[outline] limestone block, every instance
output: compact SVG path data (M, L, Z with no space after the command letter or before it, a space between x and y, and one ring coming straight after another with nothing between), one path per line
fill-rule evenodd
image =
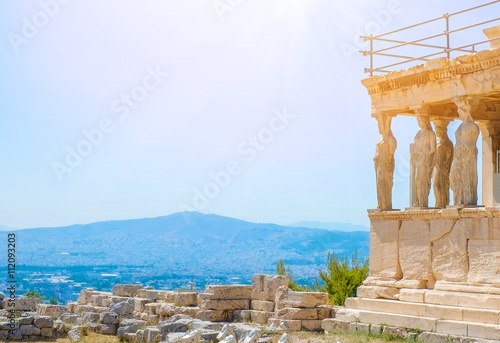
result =
M102 306L105 307L109 307L111 304L111 298L104 298L102 301Z
M412 220L410 221L403 221L399 231L399 259L404 279L421 280L429 280L433 278L431 262L430 226L429 220Z
M466 218L460 218L456 222L452 219L446 219L432 220L430 229L432 246L431 247L433 259L432 262L432 267L436 280L454 281L461 282L466 281L468 270L467 245L466 226Z
M220 340L218 341L224 340L227 336L232 335L233 335L234 331L234 328L230 325L225 323L220 332L217 336L217 340Z
M79 295L77 301L80 304L84 305L92 302L92 295L96 295L100 293L91 288L87 288L89 289L82 290Z
M46 338L53 337L53 329L51 328L41 328L40 331L40 335L43 337L48 337Z
M234 310L238 309L241 310L245 310L250 308L250 300L205 300L200 303L200 309L213 310Z
M399 294L399 300L404 302L408 302L423 303L426 290L422 289L400 289Z
M9 309L13 309L16 311L36 311L36 309L37 305L41 303L41 299L33 298L16 298L15 303L15 308L11 307L8 307L8 298L6 298L2 301L2 305L4 309L9 308Z
M286 307L276 312L275 316L279 319L294 320L320 320L331 317L331 309L326 307L320 308L322 307L310 308L294 308Z
M119 316L117 313L111 312L104 312L99 315L99 321L104 324L118 324L119 322Z
M196 315L195 319L205 320L215 322L225 322L230 321L233 319L234 315L234 310L200 310Z
M414 303L407 303L399 301L374 299L357 298L353 299L356 303L356 308L363 310L379 312L384 312L400 314L408 315L421 316L425 316L426 305L422 304Z
M37 336L40 335L40 328L37 327L33 325L20 325L19 329L22 336L29 336L33 335Z
M499 319L500 311L488 310L483 309L463 308L462 313L463 311L463 321L472 322L476 322L494 324L499 324Z
M323 330L328 333L332 332L341 331L348 331L349 327L350 321L339 320L337 319L332 318L328 318L323 320L321 326Z
M205 300L211 300L212 298L212 294L210 293L199 293L198 296L198 300L197 298L198 304Z
M398 280L394 278L374 277L369 276L363 281L363 285L374 286L395 287L395 284Z
M134 297L138 295L138 291L144 287L142 285L134 284L116 284L115 286L114 284L112 291L113 295L117 296L130 297Z
M117 328L115 324L100 324L98 329L100 334L107 335L116 335L117 332Z
M289 335L286 333L284 333L280 338L278 342L279 343L291 343L291 339Z
M375 299L379 298L388 299L396 299L396 295L399 293L399 289L394 287L372 286L360 286L357 290L357 296L361 298L370 298Z
M96 294L91 296L92 304L94 306L104 306L103 303L103 301L110 299L110 298L112 295L112 293L108 292L99 292L99 294Z
M278 309L285 307L310 308L317 306L326 304L328 300L328 293L324 292L299 292L293 291L286 286L282 286L278 288L276 293L276 297L275 301Z
M158 315L149 315L147 318L147 322L151 325L156 325L158 324L160 320Z
M276 291L280 286L288 286L289 282L289 277L284 275L272 275L258 274L254 274L252 282L252 299L256 300L265 301L274 301L275 297Z
M134 306L129 303L130 302L122 301L124 302L120 302L111 306L109 310L110 312L114 312L120 315L122 315L131 314L134 310Z
M475 337L496 340L500 340L500 325L485 324L479 323L468 323L467 328L469 337Z
M205 288L205 293L211 294L210 299L213 300L233 300L248 299L252 299L252 286L250 285L207 285Z
M359 318L359 311L352 309L345 309L339 308L338 310L337 308L335 315L335 319L337 319L341 321L349 321L347 322L357 321Z
M132 306L134 302L134 300L133 299L129 297L117 296L111 296L110 299L110 306L121 302L129 302Z
M251 321L257 323L261 324L265 324L267 323L269 318L273 315L273 312L259 311L252 310L250 311L251 317Z
M385 324L398 327L411 328L415 329L419 329L427 331L435 331L437 319L431 318L426 318L414 316L385 313L369 311L359 311L359 318L361 322L375 324Z
M164 297L165 292L164 291L156 290L146 290L146 298L150 300L151 301L155 301L163 297Z
M237 343L237 341L234 335L228 335L228 336L224 338L221 342L222 343Z
M198 293L194 292L176 292L175 296L174 301L177 305L184 306L196 306L198 303Z
M137 297L144 298L146 298L146 293L147 289L146 288L142 288L138 290L137 291Z
M148 327L144 329L143 337L144 341L150 343L157 342L159 341L160 331L157 327Z
M147 299L136 297L137 298L133 298L134 304L134 310L138 312L144 312L145 310L145 305L151 301L148 299Z
M292 320L286 319L286 320L275 318L269 318L268 322L268 326L273 326L282 328L291 331L300 331L301 329L301 320Z
M181 343L196 343L201 339L201 335L202 336L200 332L196 330L193 331L187 334L181 338Z
M457 293L452 292L440 291L428 290L425 295L425 302L431 304L443 305L454 306L459 306L459 300L457 296L456 297Z
M92 323L97 323L100 319L100 315L99 313L91 312L83 312L82 314L82 318L83 322L87 324Z
M79 319L81 319L79 316L73 313L65 313L59 318L66 324L75 325L79 324Z
M158 303L148 303L146 304L145 305L145 313L147 313L149 315L153 315L157 314L157 309L161 307L164 304Z
M68 310L66 306L59 305L39 304L38 304L36 308L38 314L45 316L50 316L54 319L56 319L63 315L63 314L68 312Z
M155 312L155 314L162 316L171 316L175 314L175 310L174 305L165 303L166 304L161 304L154 306L150 306L150 312Z
M322 331L322 321L324 320L301 320L301 326L302 330L305 329L309 331Z
M235 310L234 313L234 319L238 321L246 322L251 321L251 311L249 310Z
M260 329L255 329L257 328L253 329L252 329L248 335L242 340L240 338L239 343L257 343L257 342L261 336L262 333Z
M383 329L382 325L376 324L371 324L370 327L370 333L376 335L377 335L381 334Z
M418 280L414 279L406 279L402 278L404 279L399 280L394 283L394 287L397 288L401 289L405 288L410 289L426 289L429 281L428 282L429 279L422 279ZM429 282L434 282L432 276L430 277L431 281Z
M78 302L68 302L66 305L66 307L69 313L75 313L75 308L78 304Z
M469 268L468 281L478 283L500 283L500 240L476 240L470 239L468 244L469 262Z
M371 220L370 241L370 276L375 277L384 277L400 279L402 276L401 268L399 262L399 246L398 242L399 230L399 220L387 220L381 221Z
M50 316L42 316L38 315L34 317L34 319L33 323L36 327L41 328L52 328L54 323L54 321L52 317Z
M21 325L29 325L33 324L34 318L33 316L28 316L26 317L21 317L17 320L20 326Z
M266 301L252 300L251 302L251 306L252 310L262 311L273 312L275 307L275 302L273 301Z
M463 321L463 309L459 307L450 306L436 305L427 304L425 307L425 316L428 317L456 321Z

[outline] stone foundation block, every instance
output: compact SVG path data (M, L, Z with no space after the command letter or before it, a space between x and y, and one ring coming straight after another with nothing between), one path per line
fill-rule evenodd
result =
M275 302L273 301L266 301L252 300L251 302L251 306L252 310L263 311L269 312L273 312L275 307Z
M205 288L205 293L211 294L210 299L213 300L235 300L248 299L248 300L252 299L252 286L240 285L207 285Z
M200 309L215 310L246 310L250 308L250 300L205 300L200 303Z

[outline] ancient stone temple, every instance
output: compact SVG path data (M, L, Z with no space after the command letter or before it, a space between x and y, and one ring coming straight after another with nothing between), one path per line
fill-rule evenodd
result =
M500 39L500 26L485 30L489 46L485 45L483 50L452 57L429 59L425 64L368 78L362 81L372 100L372 117L377 119L381 138L376 147L375 162L378 208L368 211L371 224L370 251L370 276L358 290L356 298L347 299L345 313L339 313L338 319L378 325L382 324L417 329L450 335L500 339L500 199L499 195L500 117ZM415 137L411 152L411 201L405 209L392 209L392 193L395 149L410 149L398 146L390 126L400 116L415 116L415 126L420 128ZM448 125L452 120L460 123L456 132L449 132ZM478 179L482 181L482 199L478 199ZM435 203L429 203L429 194L434 193ZM483 154L478 156L478 138ZM455 136L455 144L449 139Z

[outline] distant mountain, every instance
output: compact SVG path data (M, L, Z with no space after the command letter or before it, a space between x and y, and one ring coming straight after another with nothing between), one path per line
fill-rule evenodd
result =
M327 253L332 252L341 255L351 255L357 248L360 257L367 257L369 252L369 233L365 231L359 232L345 232L303 227L290 227L271 224L259 224L221 216L203 214L196 212L182 212L163 217L129 220L99 222L85 225L74 225L65 227L24 229L17 231L17 243L18 251L16 264L23 266L40 266L39 270L58 270L83 266L100 269L102 273L121 273L120 270L135 268L138 274L148 276L157 276L170 275L175 278L196 276L199 280L211 277L237 277L246 282L250 280L253 273L263 272L274 273L276 262L282 257L287 266L291 267L296 277L305 279L317 276L317 268L324 267ZM28 270L27 267L18 267L22 270Z
M0 225L0 231L10 231L17 230L17 229L12 227Z
M369 231L368 227L360 225L356 225L348 223L332 222L307 221L306 221L296 222L287 226L293 227L297 227L312 228L329 230L334 231L354 232L355 231Z

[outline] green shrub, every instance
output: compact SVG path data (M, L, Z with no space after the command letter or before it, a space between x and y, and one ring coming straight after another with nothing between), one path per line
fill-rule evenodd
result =
M289 278L289 283L288 287L294 291L311 291L312 289L313 288L308 285L300 285L294 280L293 275L293 274L290 267L286 268L284 264L283 259L280 259L277 263L276 268L277 274L280 275L287 275Z
M54 298L51 298L49 302L49 304L54 305L58 305L58 299Z
M363 263L358 257L356 250L349 260L347 256L337 256L333 253L328 253L326 267L325 271L319 269L319 281L317 278L315 285L315 290L329 292L329 303L337 305L344 305L346 297L356 297L356 290L368 276L369 270L369 261L367 258Z
M37 298L43 300L45 299L45 297L41 295L41 293L34 291L29 291L24 294L27 298Z

